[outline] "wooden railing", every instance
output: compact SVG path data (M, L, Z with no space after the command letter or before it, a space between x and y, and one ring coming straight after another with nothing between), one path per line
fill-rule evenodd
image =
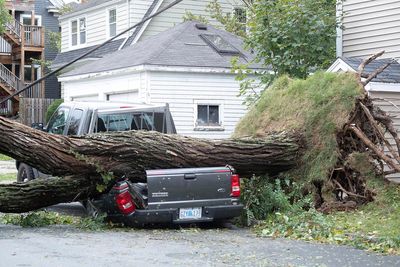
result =
M0 62L0 82L1 82L7 85L13 89L14 90L18 90L23 88L23 84L19 78L15 75L6 67L2 64Z
M23 28L25 43L26 46L32 46L43 47L44 45L44 32L42 27L40 26L33 26L23 25Z
M22 42L22 38L25 39L23 43L27 46L40 47L44 47L44 31L43 27L40 26L22 25L18 20L14 19L13 20L7 23L6 22L6 26L7 30L17 38L19 42Z
M16 36L20 39L21 37L22 24L17 20L16 19L12 19L12 20L6 23L5 25L8 31Z
M9 54L7 55L11 54L12 48L10 44L0 36L0 54Z

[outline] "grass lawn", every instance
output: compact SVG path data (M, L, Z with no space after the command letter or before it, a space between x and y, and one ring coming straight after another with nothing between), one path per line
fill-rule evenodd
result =
M12 160L12 158L2 154L0 154L0 161L7 161Z
M7 174L0 174L0 182L5 182L9 181L12 182L16 181L16 175L18 175L14 173L11 173Z

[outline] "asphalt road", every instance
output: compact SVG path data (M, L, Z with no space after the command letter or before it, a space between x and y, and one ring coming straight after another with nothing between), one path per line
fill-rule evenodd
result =
M45 267L82 267L86 266L101 267L116 266L120 267L141 265L147 266L276 266L400 266L400 256L384 256L359 250L344 246L327 245L280 239L258 238L249 230L235 227L203 229L186 227L181 229L172 228L154 229L121 229L98 232L88 232L79 230L71 226L58 226L42 228L24 228L17 226L0 224L0 267L24 266ZM60 204L47 209L53 211L78 216L84 216L84 210L78 202L71 204ZM12 162L0 166L0 172L8 173L13 170Z
M228 228L201 229L195 228L171 229L124 229L100 232L87 232L78 230L70 226L59 226L43 228L24 228L8 225L0 225L0 266L49 266L54 267L93 266L97 267L106 266L135 266L139 265L148 266L361 266L400 266L400 256L383 256L343 246L323 245L290 240L259 238L253 235L248 229Z

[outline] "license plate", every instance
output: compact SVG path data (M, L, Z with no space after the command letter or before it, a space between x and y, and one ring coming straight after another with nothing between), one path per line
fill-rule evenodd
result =
M198 219L202 217L202 208L180 208L179 213L179 219Z

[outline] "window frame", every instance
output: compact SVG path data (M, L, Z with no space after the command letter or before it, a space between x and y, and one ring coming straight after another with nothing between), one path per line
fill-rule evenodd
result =
M194 100L194 131L224 131L224 101L222 100ZM205 106L203 105L210 106L218 106L218 121L219 119L218 125L199 125L197 121L198 119L198 111L199 106Z
M107 28L106 35L107 33L107 38L111 38L117 35L117 7L114 7L107 9L107 20L106 25L107 23ZM115 35L111 36L111 26L110 17L111 19L110 13L111 11L115 11L115 22L113 23L115 26Z
M69 24L70 26L70 32L69 36L70 40L70 47L74 47L75 48L80 47L87 44L87 20L86 16L82 16L84 17L80 17L73 19L71 19ZM81 29L81 28L80 24L81 20L84 20L85 24L85 28L83 32ZM72 30L72 25L75 21L77 24L77 29L75 33ZM84 32L85 36L85 42L81 42L81 33ZM73 44L73 34L76 34L77 38L76 44Z

